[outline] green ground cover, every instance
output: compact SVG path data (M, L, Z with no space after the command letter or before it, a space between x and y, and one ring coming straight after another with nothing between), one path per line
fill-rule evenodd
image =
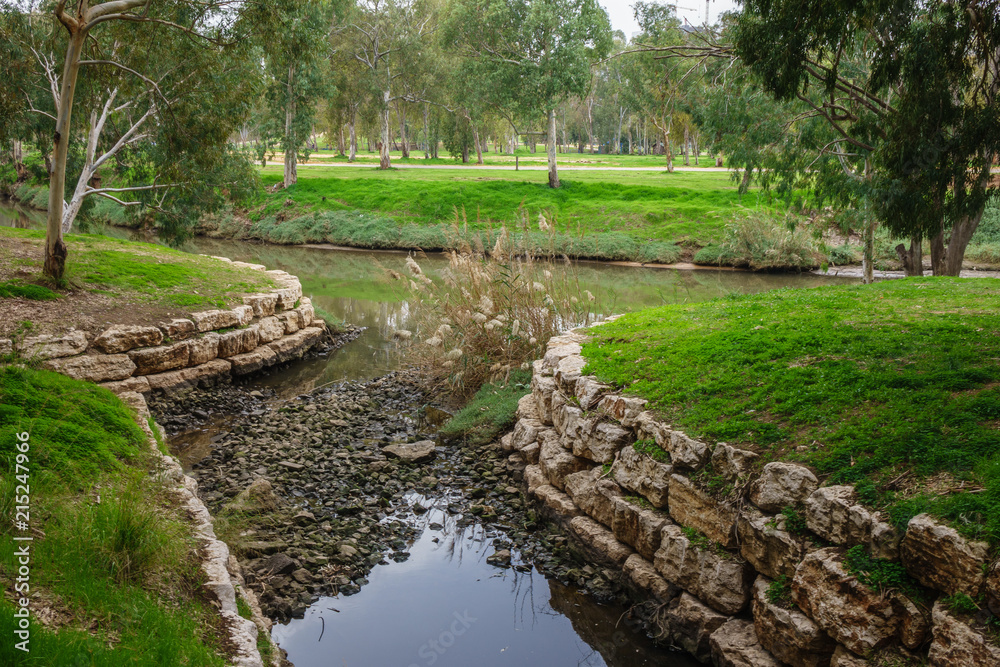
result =
M869 286L837 286L728 297L691 305L672 305L633 313L593 330L594 339L584 347L588 372L647 400L668 422L710 442L724 441L761 452L763 462L780 458L798 460L812 466L828 483L855 484L865 502L886 510L900 528L914 515L925 511L952 521L963 533L1000 545L1000 365L1000 326L997 314L1000 279L900 279Z
M52 300L49 315L61 310L65 322L75 322L78 315L94 315L92 311L114 309L116 314L168 315L177 309L194 310L210 307L226 307L241 303L241 295L274 288L274 281L263 272L233 266L225 262L157 245L130 241L93 234L66 235L68 257L65 283L59 286L48 284L42 273L44 246L44 231L0 227L0 310L8 297L49 298L55 295L75 297ZM87 303L77 297L84 294L104 295L108 303ZM0 322L0 330L4 330L14 322Z
M0 367L0 503L5 521L0 524L0 578L6 591L13 591L18 568L13 535L24 535L11 524L18 491L15 466L19 461L29 470L31 543L30 606L32 614L29 654L14 648L15 606L9 598L0 598L0 630L7 640L0 642L0 665L224 665L220 619L201 589L204 575L191 556L194 544L189 527L164 485L151 476L154 458L128 407L106 389L46 371L10 366ZM17 433L29 432L27 457L18 461ZM36 620L43 613L49 620L44 626Z
M440 434L446 438L457 438L468 446L477 447L491 443L513 427L516 421L515 415L519 399L530 392L531 372L518 370L511 373L507 381L503 383L485 383L467 404L460 410L442 427Z

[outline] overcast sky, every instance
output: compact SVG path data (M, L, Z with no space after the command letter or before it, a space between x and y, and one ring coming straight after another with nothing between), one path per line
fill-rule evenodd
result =
M607 10L613 29L623 31L628 39L640 29L634 19L632 6L636 0L599 0L600 4ZM665 4L676 5L678 16L695 25L703 25L705 15L705 0L677 0L677 2L665 2ZM736 0L710 0L709 7L710 23L715 23L718 16L723 12L735 10L737 6Z

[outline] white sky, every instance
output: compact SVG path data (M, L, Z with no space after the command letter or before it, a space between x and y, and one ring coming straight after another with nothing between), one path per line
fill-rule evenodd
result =
M623 31L628 39L640 29L634 19L632 6L636 0L598 0L608 13L613 29ZM705 15L705 0L659 0L665 4L676 5L678 16L695 25L703 25ZM709 11L710 23L714 24L721 13L737 9L737 2L733 0L709 0Z

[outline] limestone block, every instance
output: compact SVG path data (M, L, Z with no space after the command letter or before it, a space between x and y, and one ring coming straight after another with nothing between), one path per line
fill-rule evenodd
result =
M521 453L527 463L532 464L537 464L540 456L540 446L537 441L523 448L520 453Z
M199 332L205 332L225 328L234 327L239 325L239 319L236 313L231 310L211 310L191 314L191 319Z
M541 422L546 425L552 425L552 396L556 387L554 378L541 375L535 371L532 377L531 384L532 392L538 412L538 417Z
M985 593L986 603L990 611L996 616L1000 617L1000 561L996 561L989 569L985 586Z
M251 307L255 316L259 318L265 318L274 315L277 300L277 296L273 294L255 294L242 297L243 303Z
M612 390L610 386L599 382L592 376L582 376L575 382L574 393L578 400L580 407L584 410L592 410L606 393Z
M554 378L558 387L569 395L574 395L577 380L581 377L583 368L586 366L586 361L581 355L572 355L560 360L554 372Z
M648 401L639 398L623 396L615 394L603 396L598 403L596 410L616 420L624 427L631 428L636 425L637 416L645 411Z
M516 424L512 434L511 443L513 450L518 451L531 444L536 442L540 432L545 428L539 421L528 418L522 418Z
M174 319L169 322L160 324L160 328L166 338L173 340L183 340L195 334L198 330L194 322L189 319Z
M883 519L883 515L879 512L872 512L871 517L871 525L868 537L867 545L873 556L889 560L898 561L900 557L899 547L904 535L887 521Z
M636 552L628 557L623 568L624 573L633 586L662 602L667 602L673 599L680 592L679 588L673 586L660 576L651 562Z
M610 530L587 516L576 516L569 522L569 529L580 541L584 546L598 556L599 560L611 562L622 567L629 557L634 553L632 549L618 541Z
M276 310L288 310L294 308L296 303L302 296L301 286L297 279L293 279L284 283L282 287L274 291L277 298L276 305Z
M636 450L630 446L626 446L619 451L618 456L612 468L613 477L621 486L644 497L657 508L667 508L669 483L673 469L670 464L658 461L651 456Z
M960 591L974 598L978 597L985 582L984 566L989 555L989 544L964 538L954 529L924 513L911 519L900 546L901 561L911 575L924 585L944 592L950 596Z
M198 386L209 386L228 377L231 369L231 362L221 359L216 359L201 365L147 376L151 389L170 393L182 389Z
M260 342L262 344L270 343L282 337L285 332L285 328L284 324L278 317L272 316L266 316L257 323Z
M865 659L855 655L841 645L838 645L831 659L830 667L867 667L871 664Z
M71 331L59 336L55 336L46 334L25 338L20 348L20 354L23 358L44 360L67 357L79 354L85 351L88 343L86 335L80 331Z
M515 414L517 419L529 419L537 421L539 420L538 412L533 395L532 394L528 394L518 399L518 407Z
M548 481L539 465L533 464L525 466L524 475L529 494L534 494L537 489L542 486L548 485Z
M932 667L949 667L961 665L963 667L994 667L1000 664L1000 647L994 644L985 636L953 616L938 599L933 608L933 636L928 655L928 664Z
M58 372L74 379L93 382L118 381L130 377L137 367L128 356L124 354L115 355L84 355L73 357L51 359L42 364L45 368Z
M760 575L753 584L752 607L753 619L757 637L763 647L779 660L793 667L827 667L837 644L809 618L795 607L787 608L773 604L767 599L767 593L771 580Z
M546 484L537 488L534 493L545 509L554 514L557 519L566 519L579 515L579 510L572 501L569 496L550 484Z
M186 340L171 345L138 349L129 351L128 356L136 366L135 375L145 375L157 373L188 366L189 357L189 344Z
M563 359L572 356L579 356L582 350L581 345L579 341L571 341L561 336L551 338L548 344L546 352L542 360L543 367L554 374L559 364Z
M267 361L264 350L272 359L276 356L274 352L265 346L262 346L253 351L228 357L228 361L232 364L232 375L243 375L259 371L267 365Z
M296 333L300 328L300 319L297 311L287 311L279 313L276 317L283 323L285 336Z
M671 522L667 514L657 510L639 505L624 497L617 497L614 502L614 514L612 526L613 531L618 539L634 548L642 557L652 561L655 557L655 553L660 548L662 530L665 525Z
M713 550L701 548L692 543L678 525L668 524L662 528L661 546L655 554L654 563L657 570L666 580L683 588L703 602L726 614L737 614L748 605L754 573L747 563L730 554L723 555Z
M669 443L659 444L670 454L671 462L677 467L698 470L707 463L711 455L711 451L705 443L689 437L681 431L671 431Z
M240 305L234 307L232 310L236 316L239 326L246 326L253 320L254 314L252 306L248 305Z
M715 631L730 619L729 617L714 610L687 593L683 593L671 602L666 615L667 625L666 630L672 641L703 663L710 662L712 654L710 638Z
M866 543L870 534L872 518L870 513L856 502L856 490L851 486L829 486L817 490L808 496L804 502L804 513L807 527L822 538L837 545L850 545Z
M754 452L733 447L725 443L717 443L711 458L713 469L730 483L740 484L746 481L752 472L755 461L760 457Z
M734 619L727 622L712 634L710 640L713 664L717 667L783 667L759 642L753 623L744 620Z
M706 493L698 488L686 477L674 473L670 478L668 500L670 516L678 523L697 530L726 548L731 548L735 545L737 512L732 506L718 502Z
M764 466L762 473L753 483L750 494L750 500L762 510L766 512L780 512L784 507L795 506L804 500L818 488L819 482L815 475L807 468L800 465L782 462L770 462Z
M218 357L220 334L213 332L209 332L188 341L187 342L189 353L188 365L199 365L212 360Z
M562 447L553 432L549 432L540 444L539 463L549 482L562 491L565 487L565 479L567 475L583 470L587 470L593 467L592 462L575 456Z
M267 345L277 354L277 363L282 363L302 356L308 349L321 340L323 333L322 329L310 327L291 335L286 336Z
M163 334L159 328L147 326L134 326L116 325L106 330L97 337L92 344L98 350L106 354L116 354L126 352L135 348L157 346L163 341Z
M741 555L757 570L770 578L776 578L781 576L792 577L799 563L807 552L806 542L803 538L793 535L785 529L783 515L768 517L749 507L740 514L737 527Z
M616 501L621 495L621 489L611 480L602 478L602 472L599 466L591 469L573 473L565 478L566 492L572 498L575 505L583 512L609 528L613 525L615 514Z
M841 560L844 550L835 546L808 553L797 569L791 585L792 599L804 613L833 638L857 655L865 655L899 640L910 647L919 645L929 629L929 623L920 610L899 593L893 592L882 594L861 583L843 567Z
M599 422L592 426L585 421L581 420L577 435L573 438L568 434L573 431L568 424L566 437L571 438L570 442L574 455L586 458L597 463L611 463L615 458L617 452L632 442L632 432L614 424L606 422Z
M140 376L136 377L129 377L119 381L100 382L101 386L117 394L121 394L127 392L131 392L143 394L148 393L151 389L148 381L145 376Z
M300 304L297 310L303 327L308 325L315 317L315 310L309 298L303 296L300 300Z

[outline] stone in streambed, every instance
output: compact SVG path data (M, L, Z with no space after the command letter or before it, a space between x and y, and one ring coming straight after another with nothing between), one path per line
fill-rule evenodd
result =
M425 440L414 443L397 443L384 448L382 451L389 456L411 463L421 463L432 460L435 456L435 443L429 440Z

